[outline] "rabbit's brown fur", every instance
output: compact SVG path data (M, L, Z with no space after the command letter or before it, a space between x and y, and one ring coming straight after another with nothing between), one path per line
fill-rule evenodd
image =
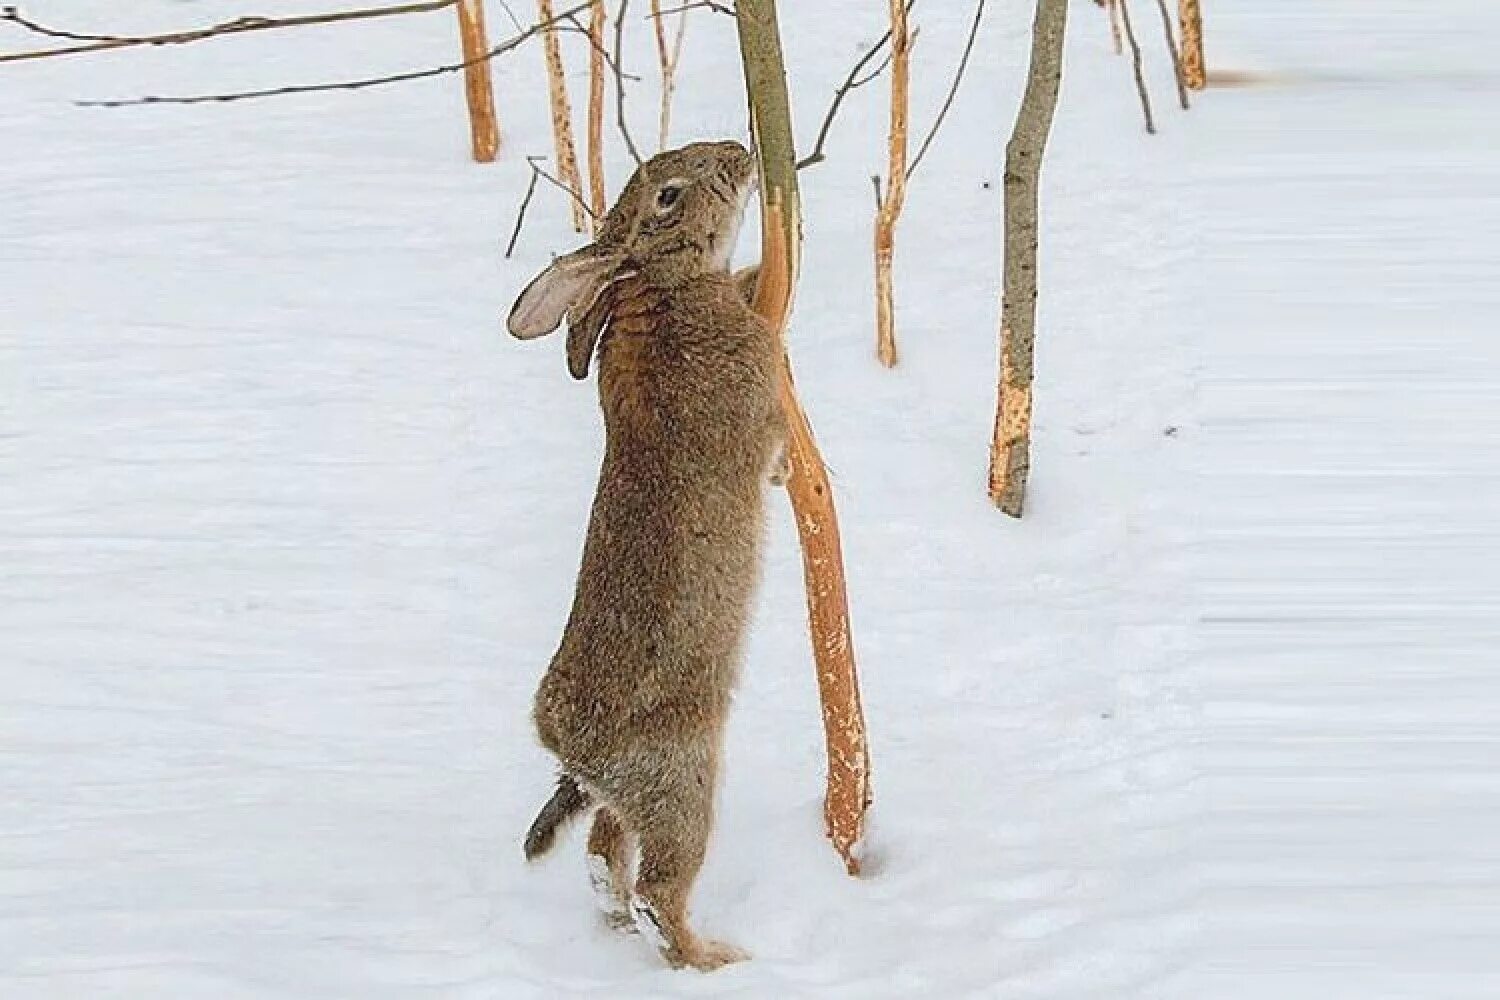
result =
M752 157L737 143L702 143L661 154L641 166L608 216L596 243L558 261L518 298L510 329L519 336L537 336L569 316L569 367L581 375L598 338L599 390L607 441L570 616L558 649L537 691L533 714L541 743L558 758L565 775L526 839L528 857L546 850L559 823L592 803L599 804L589 839L591 868L613 924L635 924L655 937L670 963L709 969L744 956L737 949L697 937L687 923L687 897L707 851L723 732L758 572L765 482L781 433L776 336L748 307L726 264L752 178ZM633 888L627 881L632 846L639 846L639 869ZM666 186L679 189L664 209Z

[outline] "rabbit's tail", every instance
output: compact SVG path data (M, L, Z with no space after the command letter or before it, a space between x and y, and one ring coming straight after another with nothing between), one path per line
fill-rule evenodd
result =
M525 837L523 848L526 859L532 861L547 853L554 844L559 829L591 805L591 796L569 775L564 773L559 777L556 790L539 812Z

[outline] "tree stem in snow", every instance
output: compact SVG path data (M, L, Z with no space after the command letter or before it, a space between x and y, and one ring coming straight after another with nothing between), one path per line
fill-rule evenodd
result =
M1029 468L1037 283L1038 211L1040 170L1055 111L1060 83L1068 0L1037 0L1027 83L1011 137L1007 145L1004 185L1004 221L1005 243L997 410L990 453L989 496L1004 512L1016 518L1022 515Z
M868 749L854 656L839 530L831 486L809 422L797 398L789 359L783 350L780 393L787 429L791 473L787 486L801 543L811 638L822 707L828 770L824 813L827 832L850 874L858 874L865 816L870 800ZM784 338L799 266L801 229L796 160L775 0L739 0L737 24L761 179L762 257L754 301L754 309Z
M571 122L571 109L566 89L557 26L553 25L545 31L543 39L549 86L549 95L556 163L559 177L576 194L581 194L582 189ZM571 201L572 219L575 232L585 232L585 216L577 199ZM551 0L538 0L539 18L544 24L556 21Z
M498 152L500 139L494 104L493 89L489 60L481 58L489 49L485 26L482 0L462 0L456 5L464 61L465 91L471 135L472 155L476 162L493 162Z

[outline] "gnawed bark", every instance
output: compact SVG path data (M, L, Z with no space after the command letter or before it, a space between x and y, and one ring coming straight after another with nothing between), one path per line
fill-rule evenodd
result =
M483 58L489 47L485 26L482 0L461 0L456 6L464 64L466 102L470 126L472 155L476 162L492 162L498 153L500 138L494 103L490 62Z
M1016 518L1022 515L1030 462L1030 438L1037 285L1038 210L1040 170L1055 111L1060 83L1068 0L1037 0L1027 83L1011 137L1007 145L1004 190L1005 251L1001 315L999 396L990 452L989 496L1004 512Z
M1195 90L1204 90L1207 81L1203 47L1203 33L1200 0L1179 0L1179 13L1183 78L1188 88Z
M567 94L557 30L555 26L545 31L543 38L549 85L549 97L558 178L581 198L582 189L571 122L571 108ZM570 204L575 232L586 232L586 217L579 202L575 200ZM555 19L551 0L538 0L539 18L545 24Z
M808 420L798 400L788 357L783 353L781 396L787 423L791 475L787 485L801 543L811 637L821 700L828 768L824 810L826 831L850 874L858 874L865 816L870 800L870 765L850 628L847 595L837 517L830 482ZM738 30L761 176L762 256L753 308L784 336L799 267L801 231L795 155L775 0L738 0Z

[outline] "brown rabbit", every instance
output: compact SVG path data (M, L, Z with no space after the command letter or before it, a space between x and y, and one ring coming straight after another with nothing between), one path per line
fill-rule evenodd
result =
M561 823L597 804L588 843L590 869L612 924L652 935L668 963L708 970L747 956L732 946L699 938L687 923L687 898L707 852L723 732L758 571L765 481L783 433L777 394L778 346L774 332L747 307L743 290L753 286L753 271L731 277L727 267L747 199L754 185L754 160L740 143L698 143L659 154L639 167L606 217L595 243L555 260L520 294L507 321L510 333L525 340L552 332L567 315L567 361L574 377L585 378L597 344L606 445L572 608L560 643L536 695L533 716L541 743L558 758L562 771L557 790L538 815L524 843L531 860L549 850ZM630 886L631 851L639 844L639 869Z

